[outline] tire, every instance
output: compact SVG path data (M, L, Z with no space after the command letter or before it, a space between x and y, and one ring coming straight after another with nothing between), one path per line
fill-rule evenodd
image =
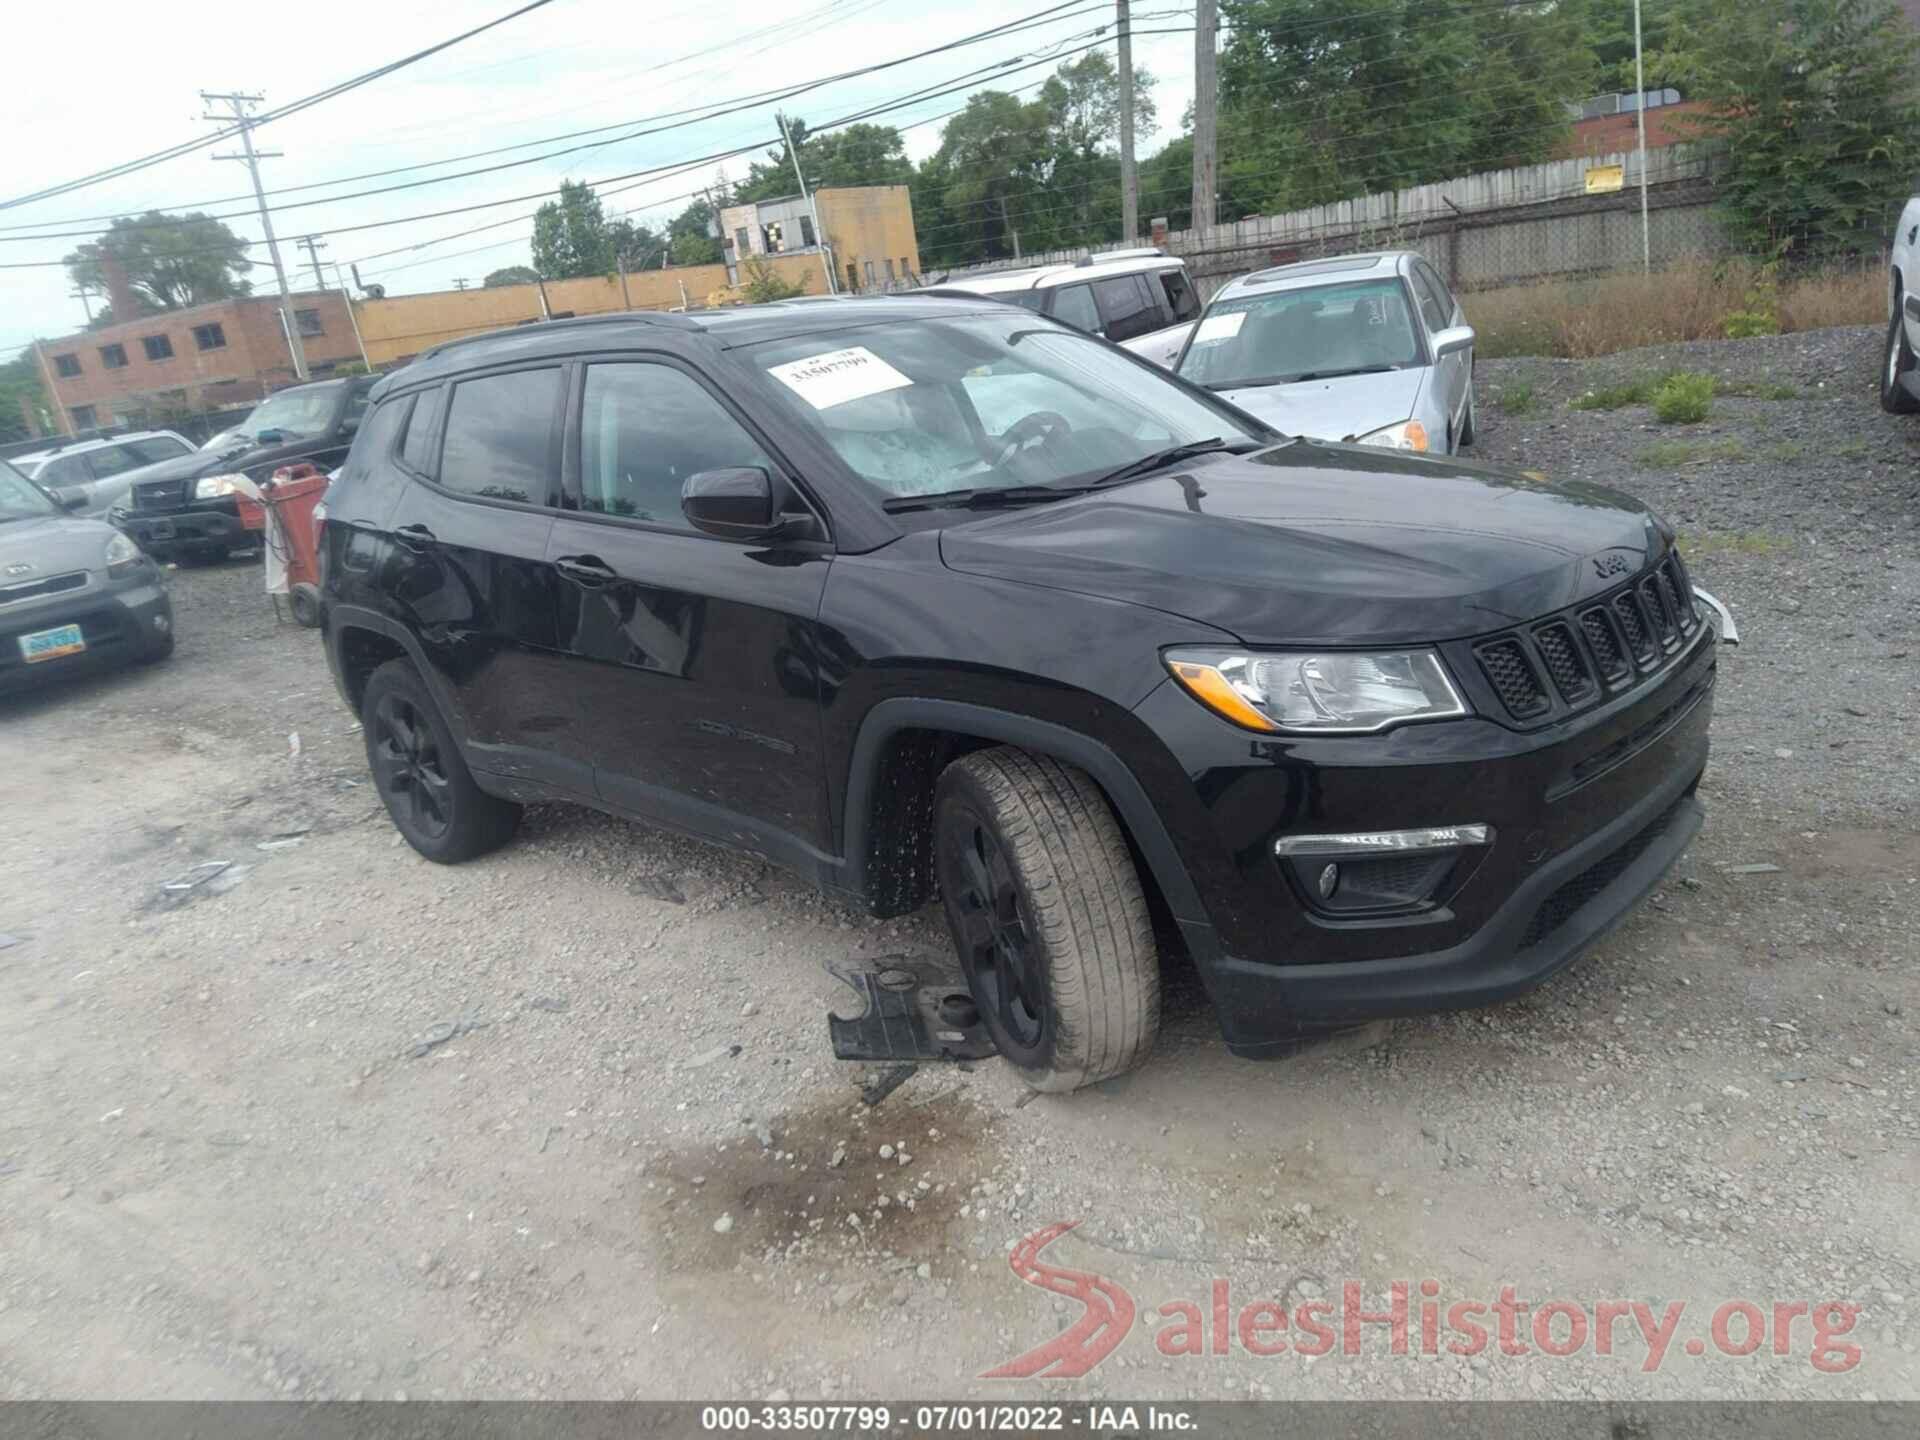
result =
M1473 378L1470 370L1468 393L1468 403L1460 432L1455 444L1455 450L1472 445L1476 435L1476 400L1473 385Z
M316 586L306 582L296 582L289 589L289 604L294 622L305 628L317 628L320 622L320 595Z
M1101 791L1083 771L1016 748L1000 747L971 753L946 768L936 785L934 859L949 927L974 1001L1003 1056L1036 1091L1065 1092L1118 1075L1145 1062L1156 1036L1160 1007L1159 969L1146 898L1119 824Z
M1904 329L1904 296L1896 296L1888 332L1880 378L1880 403L1883 410L1892 414L1908 414L1920 412L1920 401L1903 384L1901 378L1913 369L1915 357L1907 341Z
M140 663L144 665L157 664L171 657L174 653L176 646L176 638L174 632L170 629L160 642L147 650L140 658Z
M366 682L361 715L368 761L377 788L398 831L419 854L435 863L452 864L478 857L504 845L516 831L522 807L483 792L474 781L445 722L415 669L405 659L383 663Z

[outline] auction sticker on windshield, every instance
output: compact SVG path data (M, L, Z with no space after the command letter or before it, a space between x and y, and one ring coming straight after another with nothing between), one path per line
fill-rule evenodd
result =
M768 372L819 411L872 395L911 386L913 380L864 347L857 346L824 353L770 368Z
M1237 336L1248 313L1242 310L1205 317L1200 323L1194 337L1194 343L1200 344L1229 339Z

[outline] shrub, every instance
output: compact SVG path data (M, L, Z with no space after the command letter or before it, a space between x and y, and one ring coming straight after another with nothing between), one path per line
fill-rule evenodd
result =
M1580 410L1616 410L1630 405L1650 403L1660 378L1643 376L1620 384L1590 389L1575 397L1570 403L1572 408Z
M1499 392L1498 405L1502 413L1509 416L1519 416L1531 412L1535 406L1535 393L1533 384L1524 381L1508 384Z
M1656 418L1663 424L1697 424L1708 416L1715 387L1713 376L1682 372L1667 376L1653 393L1652 401Z

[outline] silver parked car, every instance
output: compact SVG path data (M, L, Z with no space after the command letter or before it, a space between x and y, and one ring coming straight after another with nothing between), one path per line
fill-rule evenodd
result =
M1311 261L1265 270L1237 279L1213 297L1174 367L1182 378L1212 390L1285 433L1420 452L1451 453L1473 440L1475 420L1472 380L1474 333L1455 298L1425 258L1405 251Z
M22 473L70 507L88 516L104 516L112 506L123 503L132 483L129 477L134 470L194 452L192 443L172 430L153 430L58 443L43 450L15 456L12 463Z
M103 521L76 516L6 462L0 460L0 695L88 669L161 659L174 650L173 613L162 572L129 538Z

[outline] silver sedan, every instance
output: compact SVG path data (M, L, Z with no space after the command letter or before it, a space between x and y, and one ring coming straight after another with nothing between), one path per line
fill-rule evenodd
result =
M1417 452L1452 453L1473 440L1475 422L1472 377L1474 335L1457 301L1425 258L1412 252L1389 252L1306 262L1262 271L1237 279L1215 296L1195 327L1175 367L1180 377L1208 388L1285 433Z

